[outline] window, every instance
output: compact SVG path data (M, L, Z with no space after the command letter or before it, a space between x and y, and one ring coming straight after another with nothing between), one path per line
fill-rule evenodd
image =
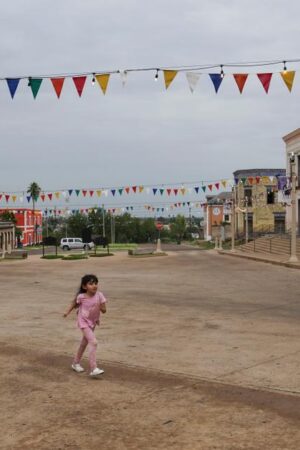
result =
M227 214L224 215L224 220L225 222L229 222L229 215Z
M248 206L252 206L252 188L251 188L248 187L244 189L244 192L245 204L247 199L248 201Z
M275 202L275 194L272 187L268 187L266 188L267 192L267 204L274 204Z

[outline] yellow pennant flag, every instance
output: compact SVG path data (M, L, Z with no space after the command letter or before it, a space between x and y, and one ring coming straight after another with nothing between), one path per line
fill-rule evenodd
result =
M179 71L173 70L163 70L164 74L165 86L167 90L168 88L174 79L178 72Z
M294 80L295 75L295 71L282 71L284 72L280 72L281 76L287 87L290 92L291 92Z
M265 185L269 185L270 183L270 178L267 176L263 176L262 175L261 180L264 186Z
M144 189L144 187L143 186L139 186L139 193L142 193Z
M14 203L15 202L17 198L17 196L16 195L12 195L12 199Z
M102 193L102 191L101 190L97 190L96 192L98 197L100 197Z
M226 180L221 180L221 184L222 184L225 189L227 184Z
M58 200L60 196L60 193L59 192L55 192L55 196Z
M185 188L181 188L180 190L183 196L184 194L185 196L186 189Z
M95 77L102 90L104 95L105 95L109 80L110 74L103 74L99 75L96 75Z

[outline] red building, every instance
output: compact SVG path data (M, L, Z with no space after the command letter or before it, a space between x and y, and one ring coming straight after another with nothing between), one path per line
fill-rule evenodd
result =
M17 208L19 209L11 208L7 208L3 209L0 209L0 214L6 212L12 212L17 220L16 227L22 231L21 242L24 246L31 245L37 240L37 243L42 242L42 211L38 210L33 211L32 209L26 208ZM35 235L35 227L36 229L36 238Z

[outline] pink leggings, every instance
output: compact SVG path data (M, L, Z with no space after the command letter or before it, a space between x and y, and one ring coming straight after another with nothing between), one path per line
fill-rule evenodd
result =
M96 368L97 367L96 358L97 341L94 333L94 329L88 327L86 328L82 328L81 330L83 334L83 336L81 342L74 360L74 363L80 363L80 361L87 346L89 343L89 361L90 369L92 370Z

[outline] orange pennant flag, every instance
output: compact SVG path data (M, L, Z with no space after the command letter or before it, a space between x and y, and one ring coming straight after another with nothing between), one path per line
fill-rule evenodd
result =
M60 98L61 93L65 79L66 78L51 78L51 81L56 93L58 99L59 98Z
M282 71L284 72L280 72L281 76L287 87L290 92L291 92L294 80L295 75L295 71Z
M173 70L163 70L164 74L165 86L167 90L168 88L176 76L178 72L179 71Z
M96 75L95 77L98 83L101 88L104 95L105 95L107 88L110 76L110 74L99 74L101 75Z
M245 84L248 77L248 74L244 74L240 73L242 74L233 74L235 80L241 94L242 94L243 89Z

